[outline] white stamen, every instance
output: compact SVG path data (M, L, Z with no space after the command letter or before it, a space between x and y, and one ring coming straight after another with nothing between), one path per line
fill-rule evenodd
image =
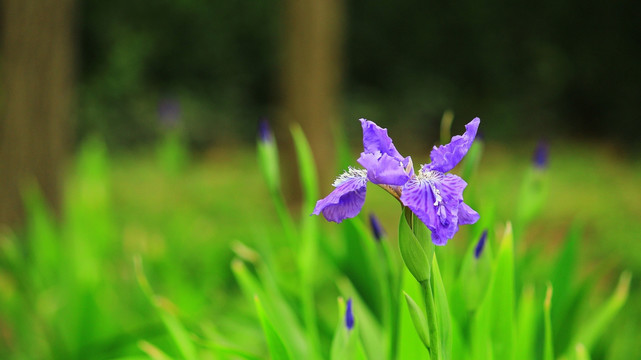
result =
M349 167L347 171L346 171L342 174L334 181L333 186L336 187L340 186L340 185L349 180L356 178L366 178L367 176L367 170L363 169L358 169L351 167Z

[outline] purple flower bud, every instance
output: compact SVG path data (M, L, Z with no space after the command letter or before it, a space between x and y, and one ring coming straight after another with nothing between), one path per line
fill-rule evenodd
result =
M345 325L347 329L348 330L352 330L354 326L354 317L352 307L352 300L350 297L347 302L345 317Z
M541 169L546 169L548 162L548 145L546 141L540 140L534 152L533 159L533 163L536 168Z
M485 246L488 232L486 228L481 235L477 244L474 250L474 255L476 259L479 259L482 253Z
M370 223L370 225L376 241L379 243L384 235L384 231L377 217L372 213L371 212L369 217Z
M267 118L265 117L264 117L259 120L259 129L258 133L260 141L265 143L274 141L273 140L273 134Z

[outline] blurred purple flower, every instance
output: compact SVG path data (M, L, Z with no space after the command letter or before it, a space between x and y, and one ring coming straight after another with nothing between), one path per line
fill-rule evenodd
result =
M273 141L273 133L271 129L271 127L267 118L265 117L264 117L259 120L259 127L258 132L259 140L264 143L271 142Z
M345 325L347 329L348 330L352 330L354 326L354 316L352 306L352 300L353 299L349 298L346 305L345 320Z
M487 236L488 232L486 228L482 233L475 247L474 251L474 255L476 259L479 259L484 249L487 238Z
M535 167L539 169L543 169L547 168L548 163L548 159L549 149L547 142L541 139L537 145L533 155L533 163Z
M372 213L371 213L369 217L370 223L371 228L374 235L375 240L380 242L382 238L384 235L384 231L377 217Z
M180 103L177 99L170 97L166 97L159 101L157 110L160 123L165 127L169 128L173 127L177 125L180 119L181 115L181 110Z

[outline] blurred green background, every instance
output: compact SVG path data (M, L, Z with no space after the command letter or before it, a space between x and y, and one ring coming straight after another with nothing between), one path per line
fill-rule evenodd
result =
M154 290L173 301L188 325L214 322L219 331L233 333L251 318L249 308L236 304L240 294L228 266L233 256L229 245L237 241L257 246L279 232L269 195L257 168L254 148L259 118L269 117L281 144L282 172L292 210L298 208L299 191L289 133L290 123L300 123L310 140L319 168L321 193L325 196L338 169L335 145L346 139L355 160L360 150L359 117L366 117L389 129L401 154L413 154L416 163L428 160L428 149L439 140L441 118L448 109L455 115L451 134L461 134L464 124L479 115L486 150L474 180L477 196L496 207L497 223L513 219L520 185L539 139L549 144L549 192L543 211L529 226L518 249L523 256L533 249L553 256L573 223L582 224L580 251L581 276L601 279L589 299L605 298L622 269L633 273L631 298L594 358L626 359L640 350L641 256L641 155L639 103L641 96L641 28L637 25L641 2L544 1L536 4L509 1L444 3L407 0L392 2L296 0L246 2L193 0L174 1L2 0L2 116L0 126L0 248L0 292L3 298L0 320L0 358L113 358L136 348L138 339L162 339L162 329L135 282L132 259L141 255ZM399 211L395 203L377 189L370 192L364 213L376 212L393 235ZM262 343L259 331L247 337L252 344ZM527 271L541 273L545 262ZM224 316L234 308L235 319Z

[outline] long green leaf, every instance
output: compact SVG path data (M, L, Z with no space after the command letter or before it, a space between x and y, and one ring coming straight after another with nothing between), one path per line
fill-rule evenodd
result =
M403 292L406 300L408 310L417 333L419 337L427 349L430 349L429 342L429 338L426 319L424 314L420 307L416 303L406 292Z
M429 353L423 342L420 338L413 324L412 318L407 306L400 306L400 315L398 354L397 359L425 359L429 358ZM403 267L402 272L402 287L404 291L414 299L420 299L422 295L419 284L407 268Z
M452 320L447 297L445 290L438 263L434 253L432 264L432 284L434 297L437 313L437 318L440 328L439 332L441 341L441 355L443 360L448 360L452 358Z
M312 211L319 196L317 174L314 159L308 142L299 124L293 124L291 130L297 155L303 194L303 201L301 225L301 241L302 245L299 251L298 263L301 274L300 295L303 311L303 317L309 344L312 350L311 354L320 353L320 337L318 328L314 294L314 274L317 266L318 248L318 220L309 216Z
M286 360L291 358L287 352L287 351L280 336L273 327L272 323L267 316L257 295L254 299L255 304L257 313L262 327L265 334L269 351L272 359L277 360Z
M516 349L517 359L535 359L534 349L537 339L536 332L541 316L541 310L535 299L535 290L533 285L526 285L523 289L518 303L517 320L517 351Z
M243 292L247 298L253 299L257 296L262 299L261 306L267 309L268 313L280 320L275 325L278 332L283 339L288 351L297 358L305 358L309 356L307 347L304 336L295 316L287 302L276 292L264 288L263 286L249 270L245 264L240 260L236 259L231 263L232 270ZM260 272L266 271L263 268Z
M363 346L369 359L373 360L378 359L383 360L388 352L386 348L387 342L384 340L387 334L371 311L365 305L366 303L351 282L346 278L341 278L336 282L340 292L344 298L352 298L355 305L353 309L355 318L359 323L358 327L360 335L362 339Z
M576 335L573 342L575 344L583 344L586 350L589 352L597 339L607 330L609 325L626 301L628 296L631 279L631 274L628 272L623 272L620 277L616 290L602 307L591 315L589 319L579 331ZM572 349L567 350L572 351Z
M198 360L196 347L192 341L190 335L175 314L172 304L165 298L154 295L153 291L144 273L142 266L142 261L138 256L134 262L137 279L142 290L145 295L154 307L168 331L179 351L185 360Z
M405 207L399 223L399 246L403 260L410 272L419 283L430 279L430 261L423 247L419 242L407 221L412 215L410 210Z
M552 286L548 285L544 302L543 306L544 320L544 360L554 360L554 354L553 339L551 319L550 315L550 311L552 300Z
M490 284L486 295L475 319L474 332L474 351L476 358L487 358L491 353L494 359L502 360L514 359L515 349L514 308L514 285L513 238L511 226L509 222L506 227L504 236L496 259Z

